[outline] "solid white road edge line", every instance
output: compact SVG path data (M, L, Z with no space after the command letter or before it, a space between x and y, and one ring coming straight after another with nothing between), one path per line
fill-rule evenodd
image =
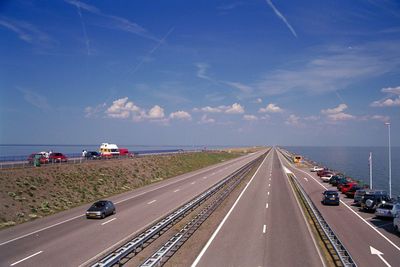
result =
M37 255L42 253L44 251L40 251L38 252L33 254L25 258L11 264L10 266L13 266L22 262Z
M113 203L117 204L136 198L143 195L157 190L167 186L172 185L179 182L193 177L194 176L199 175L206 172L225 165L231 164L231 167L236 165L239 162L253 155L255 153L253 153L236 159L234 159L230 162L225 162L222 164L217 166L213 166L199 172L183 178L161 186L152 189L138 194L124 199L119 201ZM7 244L26 237L35 234L62 224L76 219L85 216L85 214L81 214L54 224L48 226L34 231L0 243L0 246ZM229 167L224 167L227 168Z
M400 247L399 247L395 244L387 237L376 229L376 228L363 218L350 207L344 201L340 200L341 203L346 207L354 214L364 222L372 229L382 237L394 247L398 250L400 251ZM311 175L308 173L302 170L295 167L289 163L285 157L284 158L291 167L296 169L306 174L310 177L321 186L325 189L327 190L327 188L323 185Z
M253 180L254 178L258 173L261 167L264 163L265 161L268 157L268 155L267 155L256 171L252 177L249 182L242 191L241 193L236 200L231 208L228 212L215 231L211 237L203 248L200 253L192 264L191 267L195 267L199 262L206 251L213 241L220 230L234 209L246 190Z
M118 218L114 218L112 219L111 219L107 221L102 223L101 225L104 225L113 221L117 219Z

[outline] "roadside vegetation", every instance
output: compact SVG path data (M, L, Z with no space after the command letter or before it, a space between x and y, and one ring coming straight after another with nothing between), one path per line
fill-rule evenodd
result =
M88 161L81 164L63 164L34 168L0 170L0 229L11 226L75 207L99 199L104 198L176 176L243 155L243 151L238 151L232 152L207 152L161 156L150 156L119 160Z

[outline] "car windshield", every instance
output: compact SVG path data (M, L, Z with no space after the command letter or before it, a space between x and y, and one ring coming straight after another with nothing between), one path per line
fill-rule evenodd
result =
M106 202L102 201L101 202L97 202L92 205L92 207L96 208L100 208L105 206L106 204Z
M394 207L393 206L392 204L383 204L378 207L381 209L385 209L390 210Z

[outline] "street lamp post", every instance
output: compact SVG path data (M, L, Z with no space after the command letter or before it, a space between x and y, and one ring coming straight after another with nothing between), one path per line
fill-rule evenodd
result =
M388 122L384 123L388 126L388 142L389 148L388 146L389 154L389 194L390 198L392 197L391 182L391 136L390 125L392 125Z

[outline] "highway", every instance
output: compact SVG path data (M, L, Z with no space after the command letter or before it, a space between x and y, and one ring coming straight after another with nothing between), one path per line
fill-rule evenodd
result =
M192 266L324 266L324 262L320 256L301 211L299 207L283 170L276 151L272 150L265 159L258 171L242 192L236 203L201 252Z
M280 155L281 162L294 173L305 190L325 219L350 253L358 266L400 266L400 240L399 236L388 231L386 226L390 226L392 221L383 221L379 224L375 222L374 214L361 212L355 207L351 207L352 199L348 199L342 194L340 206L325 206L321 204L322 192L327 189L335 189L328 184L322 182L317 175L304 168L300 168L291 163L284 157ZM382 253L378 256L376 250Z
M94 258L124 242L128 238L140 232L150 225L176 208L202 192L228 175L259 156L266 151L255 153L182 175L110 198L116 204L117 214L102 220L89 220L85 218L84 213L89 205L79 207L51 216L0 231L0 266L76 266L85 265Z

